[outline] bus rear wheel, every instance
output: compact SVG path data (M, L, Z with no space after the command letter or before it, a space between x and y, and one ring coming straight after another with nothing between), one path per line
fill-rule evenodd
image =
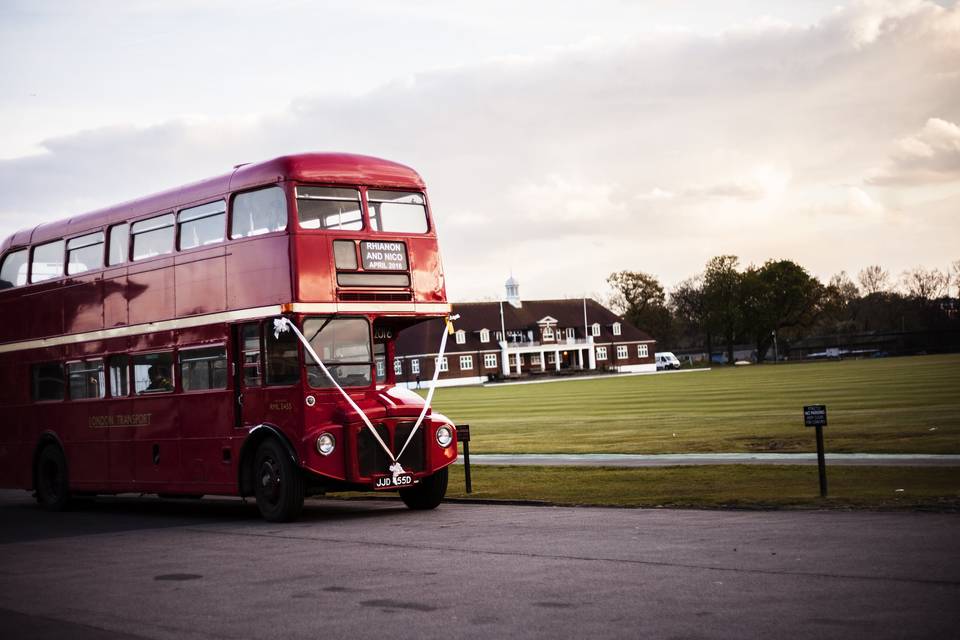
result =
M448 468L446 467L426 478L421 479L417 485L408 489L401 489L399 493L401 498L408 508L415 510L428 510L436 508L442 501L446 493L448 482Z
M280 443L273 439L267 439L258 447L254 460L254 468L255 494L258 507L264 519L271 522L284 522L295 520L301 513L304 501L304 481L300 470L291 459Z
M71 499L66 461L63 451L58 445L48 444L41 451L36 462L35 479L36 499L41 508L50 511L63 511L68 507Z

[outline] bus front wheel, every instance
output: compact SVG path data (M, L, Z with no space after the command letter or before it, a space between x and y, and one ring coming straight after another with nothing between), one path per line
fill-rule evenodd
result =
M63 511L68 507L71 497L69 487L66 459L62 450L58 445L48 444L41 451L37 459L35 474L35 480L36 500L43 509L50 511Z
M436 508L442 501L446 493L448 482L448 468L445 467L429 477L421 479L417 485L408 489L401 489L399 493L401 498L408 508L416 510L428 510Z
M255 494L258 507L265 520L273 522L286 522L296 519L302 510L304 499L304 481L300 470L291 459L280 443L273 439L267 439L258 447L254 461Z

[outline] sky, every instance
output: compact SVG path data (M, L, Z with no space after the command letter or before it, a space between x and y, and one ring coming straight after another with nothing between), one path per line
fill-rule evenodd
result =
M698 272L716 254L737 254L743 266L783 258L795 260L821 279L878 263L895 275L917 266L946 270L960 254L960 3L919 0L850 2L629 0L526 2L514 0L326 3L301 0L102 1L0 1L0 235L226 172L234 165L302 151L342 151L379 156L413 166L426 180L441 245L450 300L498 299L511 272L526 299L607 295L606 276L623 269L656 275L667 288Z

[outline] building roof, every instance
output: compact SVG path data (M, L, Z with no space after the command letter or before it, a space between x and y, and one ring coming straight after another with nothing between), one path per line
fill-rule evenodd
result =
M539 339L538 322L548 317L556 320L555 329L574 329L578 338L584 338L584 299L570 299L523 301L522 306L517 308L505 302L502 305L504 326L507 331L534 331L535 339ZM451 336L447 344L447 352L487 350L499 350L495 335L501 329L500 302L473 302L469 303L452 303L452 315L460 314L460 318L454 322L455 329L465 331L466 344L457 344ZM626 322L616 314L589 297L586 301L587 325L600 324L600 336L594 338L596 343L646 341L654 340L647 333ZM401 332L398 337L397 354L404 355L437 353L443 324L439 319L416 325ZM480 343L480 331L486 328L490 333L490 343ZM621 323L621 335L614 335L612 328L615 323Z

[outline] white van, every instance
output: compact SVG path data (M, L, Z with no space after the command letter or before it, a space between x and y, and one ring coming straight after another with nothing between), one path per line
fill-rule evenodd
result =
M656 368L658 371L663 370L679 369L681 365L680 361L676 357L672 352L660 352L655 354Z

